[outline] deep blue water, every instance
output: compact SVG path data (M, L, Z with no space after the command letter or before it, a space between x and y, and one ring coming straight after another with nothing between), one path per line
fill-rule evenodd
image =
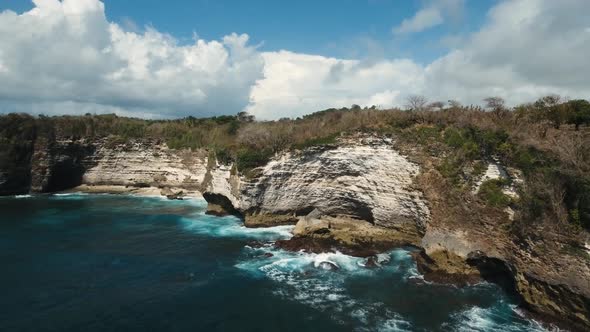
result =
M265 229L246 229L233 217L220 218L204 215L206 204L203 200L180 201L125 196L75 195L0 198L0 331L343 331L542 331L537 323L521 318L514 303L495 285L482 284L462 289L425 283L418 273L408 251L399 249L380 256L382 267L374 269L363 268L364 260L340 254L319 254L289 253L270 247L271 241L290 237L290 226ZM323 261L330 261L341 267L337 272L321 269ZM251 244L252 240L270 242L266 247L257 248Z

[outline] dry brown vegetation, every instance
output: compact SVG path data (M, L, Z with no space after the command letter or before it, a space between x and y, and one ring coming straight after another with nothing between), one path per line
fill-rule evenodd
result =
M522 170L525 177L525 184L518 207L524 220L547 220L590 228L590 104L583 100L565 101L557 96L547 96L533 103L508 109L501 98L486 98L486 108L475 106L464 107L455 101L449 101L448 106L440 102L429 103L424 97L414 96L408 100L408 110L351 107L321 111L294 120L284 119L277 121L256 121L247 114L200 119L191 117L175 120L145 120L106 115L43 117L34 118L30 116L13 114L0 117L0 143L7 144L23 136L48 135L79 138L108 137L118 142L131 138L147 138L166 141L171 148L205 148L215 153L219 161L227 163L234 162L242 172L264 164L274 153L287 149L300 149L310 146L334 143L340 134L362 131L395 136L400 140L420 146L435 156L442 157L438 170L454 186L461 187L465 182L465 166L479 168L476 161L497 158L507 165Z

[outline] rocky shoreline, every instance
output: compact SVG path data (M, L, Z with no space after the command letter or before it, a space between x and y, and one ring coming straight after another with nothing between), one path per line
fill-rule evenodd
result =
M209 169L204 184L204 197L217 214L227 213L240 216L247 227L275 226L287 223L296 224L293 238L275 244L286 250L315 252L338 251L354 256L369 257L383 251L402 246L412 246L420 249L414 256L424 279L433 282L466 285L486 280L497 283L508 292L519 299L524 309L545 321L559 324L571 330L584 330L590 326L590 258L583 255L563 255L564 241L556 235L551 242L540 242L528 236L517 237L510 231L515 212L487 206L467 195L457 202L433 165L432 157L414 153L411 147L397 145L385 138L369 135L342 138L336 146L283 153L256 171L257 177L249 178L230 173L231 166L217 165ZM518 171L506 169L494 161L483 176L508 176L517 177L511 183L519 184ZM543 237L549 240L552 231L545 229ZM516 195L517 190L511 187L504 190Z
M183 197L207 199L209 215L238 215L247 227L266 227L290 224L295 226L293 238L274 244L286 250L318 252L339 251L353 256L369 257L396 247L410 246L418 249L414 256L420 271L428 281L465 285L485 280L497 283L510 293L520 298L523 308L545 321L558 321L572 331L590 329L590 255L585 247L590 239L564 239L556 230L539 227L535 234L520 235L514 229L514 215L519 212L485 206L470 192L458 198L441 178L436 168L437 157L421 154L414 146L404 145L386 137L359 134L340 138L337 144L281 153L248 177L240 174L234 165L220 164L207 151L171 150L163 143L152 141L134 141L115 145L103 138L97 141L62 139L37 145L30 164L31 182L0 184L1 194L45 193L58 191L144 195L179 199ZM517 177L518 171L504 169L495 161L483 175ZM24 170L1 169L2 178L12 180ZM507 188L512 193L518 192L513 188Z
M198 191L192 191L181 188L169 188L147 187L122 186L112 185L81 185L68 190L62 191L64 193L75 193L98 194L125 194L148 197L165 197L169 199L179 199L186 198L188 199L203 198L202 194Z

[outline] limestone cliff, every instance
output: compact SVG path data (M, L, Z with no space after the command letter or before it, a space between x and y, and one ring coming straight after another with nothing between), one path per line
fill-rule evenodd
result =
M153 140L132 140L120 143L114 142L108 138L84 139L60 138L41 136L29 143L27 151L15 153L23 159L15 163L0 164L0 194L6 195L17 194L54 192L73 188L81 185L94 186L118 186L141 187L176 188L198 191L206 173L207 152L203 150L171 150L163 143Z
M172 187L198 190L205 176L207 161L207 153L203 150L192 151L188 150L171 150L163 143L153 140L135 140L118 144L109 143L108 140L101 140L94 143L94 153L88 155L82 162L86 169L82 177L82 184L93 185L149 186L156 187Z
M379 227L403 229L411 229L417 233L422 232L429 217L429 211L420 191L412 187L413 178L418 174L419 168L394 150L390 139L367 136L341 139L337 145L312 148L302 151L282 153L263 167L255 170L256 176L252 178L241 177L241 181L236 181L236 176L231 174L231 168L224 166L217 166L212 169L205 193L206 198L215 195L223 195L232 204L232 208L243 214L247 226L264 226L298 222L298 217L306 215L316 208L322 215L363 220Z
M25 194L29 192L31 180L31 159L33 154L34 144L33 138L29 137L25 138L5 139L0 138L0 195L10 195Z
M465 283L485 279L499 283L522 298L523 305L534 313L568 322L576 328L590 328L590 235L583 231L577 236L565 235L562 225L533 224L526 230L519 230L518 211L486 205L477 196L479 185L485 180L503 177L510 180L504 192L518 200L519 172L502 166L498 161L491 160L481 179L458 196L437 170L438 155L425 154L413 144L402 144L390 138L360 134L340 138L336 144L280 153L264 166L241 175L236 166L220 164L205 151L171 150L164 143L154 140L131 140L120 142L108 138L80 139L42 135L15 136L0 141L0 195L59 191L80 185L176 188L201 191L209 204L209 212L216 214L232 213L241 216L247 226L258 227L285 224L297 224L293 239L277 243L285 249L320 251L338 249L357 255L370 255L394 246L411 245L421 248L421 254L417 255L418 266L427 279L443 282Z
M85 171L85 160L94 153L95 149L94 145L85 141L77 141L69 139L60 139L40 137L35 141L34 152L31 161L31 182L30 191L40 193L54 192L68 189L82 184L82 177Z
M463 196L455 196L434 166L436 157L422 155L408 146L399 147L390 139L367 135L340 138L337 144L279 154L266 165L250 172L251 177L238 176L235 167L211 164L206 178L204 195L215 213L227 212L242 215L247 226L255 227L297 222L294 239L277 243L285 249L319 251L337 248L357 255L368 255L393 245L412 244L423 249L417 257L420 269L427 279L443 282L468 283L486 279L500 284L521 298L524 307L543 317L568 322L575 328L590 327L590 257L583 248L584 243L570 238L566 239L550 229L538 229L545 234L535 237L532 233L520 234L514 230L514 211L488 206L477 198L477 188L464 192ZM517 187L521 185L518 170L507 170L496 161L491 161L479 182L500 177L510 178L511 183L504 192L517 200ZM580 244L580 251L568 252Z

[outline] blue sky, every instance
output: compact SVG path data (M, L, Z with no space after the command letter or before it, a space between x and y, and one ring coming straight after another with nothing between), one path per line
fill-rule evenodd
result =
M233 32L249 34L253 44L260 44L263 51L272 51L284 49L296 52L343 58L355 58L371 56L375 53L389 58L410 57L421 63L428 63L446 52L449 48L439 42L446 35L465 34L478 29L484 20L486 13L496 0L469 0L465 3L464 14L454 22L449 22L410 37L395 38L391 29L418 11L425 1L413 0L309 0L287 1L252 0L105 0L107 18L126 26L135 25L140 29L151 25L159 31L169 33L185 43L192 43L193 31L206 40L218 39ZM9 9L19 12L32 9L33 3L29 0L3 0L0 4L0 10Z
M306 0L292 1L166 0L0 0L0 113L13 112L57 114L111 113L150 118L171 118L187 116L209 116L247 111L262 119L295 117L331 107L342 107L354 104L383 108L403 107L411 95L422 95L431 101L455 100L465 104L481 104L485 97L500 96L513 106L550 94L586 99L590 97L590 67L586 64L590 46L589 0Z

